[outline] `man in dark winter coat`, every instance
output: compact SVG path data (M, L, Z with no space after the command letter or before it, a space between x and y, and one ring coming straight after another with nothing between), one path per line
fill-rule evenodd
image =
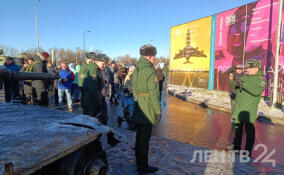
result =
M100 60L96 59L95 63L97 64L101 73L103 80L104 84L103 88L101 92L102 94L100 100L101 98L101 111L102 115L100 119L102 124L107 124L108 117L108 113L106 99L107 93L108 95L109 78L108 70L105 67L108 60L105 58L104 58Z
M19 96L19 81L15 80L4 80L4 85L5 97L5 101L7 102L11 102L11 99ZM7 56L6 61L3 65L4 66L9 70L12 71L20 71L20 67L16 64L15 63L14 59L12 57L8 57Z
M32 86L32 81L30 80L24 80L24 98L25 98L27 103L32 104L32 97L34 90ZM21 68L21 72L32 72L32 68L34 61L34 59L33 58L29 58L26 64Z
M49 80L35 80L33 81L32 82L32 87L35 88L35 95L34 99L36 99L35 102L35 104L43 106L48 106L48 96ZM41 60L35 61L32 67L32 72L39 73L48 73L47 66L47 62L49 55L47 52L43 52L37 55L41 58Z
M113 104L113 103L117 105L118 103L117 96L116 98L115 94L117 91L117 86L119 82L118 73L117 66L116 68L116 64L113 60L111 63L111 67L109 72L110 78L110 97L109 99L111 104Z
M161 69L159 64L156 64L155 67L156 74L159 82L159 88L160 96L160 100L161 102L163 88L164 76L162 70L163 69Z
M55 106L58 106L59 102L58 89L58 84L56 80L51 80L50 83L50 89L49 89L51 92L50 91L51 95L51 96L54 100ZM48 68L48 73L52 73L59 74L59 72L60 72L62 68L60 63L57 63L57 64L53 66L52 64L51 67ZM64 99L63 100L64 102Z

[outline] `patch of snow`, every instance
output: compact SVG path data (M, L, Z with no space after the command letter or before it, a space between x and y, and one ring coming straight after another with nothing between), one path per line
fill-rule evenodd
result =
M207 101L206 103L211 104L216 106L224 107L228 109L231 109L230 97L228 92L215 90L211 90L199 88L190 88L181 86L173 85L168 85L168 90L173 92L176 94L183 96L187 99L191 99L202 102ZM282 109L274 108L271 107L267 104L271 103L269 101L262 98L260 102L258 110L258 114L261 116L265 116L271 118L277 118L284 119L284 106L282 106Z

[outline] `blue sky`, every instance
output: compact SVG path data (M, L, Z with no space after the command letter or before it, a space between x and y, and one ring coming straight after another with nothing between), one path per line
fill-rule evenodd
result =
M35 7L38 3L39 31L40 46L46 50L53 47L74 49L77 47L83 48L83 32L89 30L92 32L86 34L86 51L91 47L100 50L113 58L122 55L129 54L135 57L139 57L139 49L143 44L150 43L156 46L158 50L158 56L168 56L170 44L170 27L215 14L247 3L254 2L254 0L41 0L39 4L36 0L1 0L0 17L0 44L16 48L22 47L23 50L36 47L35 21Z

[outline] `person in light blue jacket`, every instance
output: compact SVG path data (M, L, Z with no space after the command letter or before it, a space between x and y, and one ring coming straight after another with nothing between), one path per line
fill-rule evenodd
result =
M72 71L75 76L75 78L72 84L72 89L71 94L74 98L75 103L76 102L79 102L80 100L80 90L78 84L78 75L81 68L81 64L80 66L79 64L75 66L75 64L74 63L70 63L69 65L69 69Z

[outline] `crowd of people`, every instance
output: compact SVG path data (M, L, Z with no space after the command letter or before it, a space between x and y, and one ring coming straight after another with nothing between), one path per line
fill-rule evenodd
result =
M48 62L49 56L48 52L41 52L37 57L24 59L22 66L17 65L15 61L12 57L8 57L3 65L9 70L19 72L48 73L57 74L58 78L54 80L50 79L40 80L26 80L22 81L14 80L4 80L5 100L7 102L21 100L23 103L36 105L47 106L53 105L62 110L64 103L67 103L68 111L73 112L73 102L81 102L81 106L84 114L88 114L95 117L96 115L101 114L100 118L108 118L107 113L107 105L106 100L108 99L110 104L119 105L120 90L127 89L132 92L131 78L135 67L134 63L127 65L118 64L114 61L109 60L108 58L93 52L89 52L85 54L85 60L83 64L68 63L63 61L55 64ZM157 73L157 77L159 82L160 92L161 93L163 89L165 80L168 75L168 69L166 64L161 70L159 63L152 67L154 67ZM99 103L95 101L99 99Z
M120 102L121 94L132 94L134 101L132 115L132 121L135 125L136 135L135 151L137 170L140 172L155 172L159 168L148 165L148 161L149 143L152 130L152 126L159 122L161 118L161 104L162 92L167 85L168 69L166 64L161 68L160 64L155 62L155 57L157 52L155 47L151 45L145 45L140 48L140 58L137 64L122 65L110 60L102 55L91 52L85 53L85 59L82 65L77 65L73 63L61 62L54 65L48 61L49 55L46 51L38 54L40 59L30 58L26 60L22 67L16 64L12 57L8 57L3 65L11 71L17 71L48 74L46 73L56 74L57 79L49 79L49 78L38 80L26 80L22 81L12 80L8 80L4 81L5 101L10 102L20 97L27 103L35 105L48 106L52 100L57 107L62 110L65 97L66 99L69 113L73 111L72 105L73 101L80 102L83 114L98 118L102 124L107 124L108 116L107 111L107 99L110 104L118 105Z
M83 110L83 114L98 118L102 124L106 124L108 119L107 101L108 99L110 104L119 105L120 94L127 94L133 97L133 102L132 121L135 125L136 134L135 151L137 170L140 172L154 172L159 169L148 164L149 143L152 131L152 126L159 122L162 114L161 105L162 92L167 85L168 71L167 64L162 67L154 62L157 51L155 47L151 45L145 45L140 48L140 58L137 64L124 65L118 64L114 61L109 62L108 58L93 52L89 52L85 54L85 60L82 65L77 65L73 63L61 62L55 65L48 62L49 55L45 52L39 54L40 60L35 60L31 57L24 63L22 67L18 66L11 56L7 58L4 66L11 71L15 71L39 73L48 73L57 74L57 79L29 80L25 80L20 82L16 80L4 80L5 101L10 102L20 96L24 97L25 101L31 104L45 106L49 105L50 98L53 98L56 106L61 110L66 96L69 113L73 111L72 105L73 101L79 102ZM258 105L262 94L267 84L261 69L261 64L258 60L252 59L247 59L246 66L240 65L232 67L228 72L229 76L230 94L232 109L232 120L235 136L232 144L226 146L228 150L241 150L242 134L244 129L246 133L246 144L245 149L251 157L255 138L255 129L254 124L256 120ZM242 73L245 67L247 74Z

